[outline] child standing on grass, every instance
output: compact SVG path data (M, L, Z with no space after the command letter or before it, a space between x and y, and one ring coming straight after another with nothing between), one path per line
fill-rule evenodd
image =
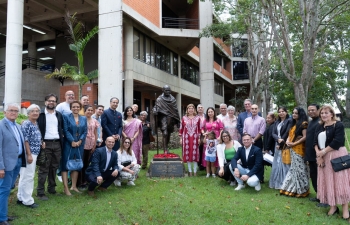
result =
M209 178L210 176L210 169L212 173L212 177L214 178L217 176L215 175L216 169L215 165L216 159L216 149L218 142L214 131L212 131L210 132L205 134L203 142L206 143L205 159L207 164L206 165L206 170L207 174L206 177Z

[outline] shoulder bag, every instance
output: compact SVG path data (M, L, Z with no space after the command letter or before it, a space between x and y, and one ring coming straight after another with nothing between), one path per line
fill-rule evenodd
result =
M67 163L66 164L67 170L70 171L78 171L82 169L83 167L83 162L81 158L81 155L79 149L78 150L78 154L79 158L76 158L76 155L74 159L69 159L69 158L72 148L70 148L68 159Z

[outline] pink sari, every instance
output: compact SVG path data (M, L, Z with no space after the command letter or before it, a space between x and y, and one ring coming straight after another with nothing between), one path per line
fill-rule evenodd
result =
M135 155L138 164L141 165L142 147L142 141L143 135L142 126L142 122L138 119L134 118L131 122L127 123L125 120L124 131L124 133L128 136L126 137L133 138L135 134L135 133L139 132L138 136L136 138L133 142L132 145L132 149Z

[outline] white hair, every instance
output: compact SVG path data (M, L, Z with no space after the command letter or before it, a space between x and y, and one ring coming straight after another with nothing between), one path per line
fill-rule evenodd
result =
M234 110L235 112L235 107L231 105L229 105L227 109L228 110Z
M148 113L146 111L142 111L141 113L140 111L140 115L143 115L148 116Z
M39 106L35 104L31 104L27 109L27 114L29 115L33 110L37 108L40 112L40 107Z
M223 103L219 105L221 106L219 107L223 106L227 107L228 106L224 103Z
M19 104L15 103L7 103L9 104L5 104L4 111L7 111L9 107L16 107L20 112L20 108Z

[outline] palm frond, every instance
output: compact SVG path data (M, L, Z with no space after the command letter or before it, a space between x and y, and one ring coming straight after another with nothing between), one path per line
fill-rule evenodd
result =
M65 20L67 24L68 28L67 30L69 34L69 38L68 36L67 39L68 43L75 43L83 37L84 28L84 24L80 21L77 20L76 13L75 13L72 15L70 15L69 11L66 11Z
M87 76L89 80L92 80L98 77L98 70L92 70L94 71L90 71L86 76Z
M76 44L77 45L77 49L79 49L79 51L84 51L85 48L88 42L97 34L99 30L97 26L94 27L94 28L87 33L85 37L78 40Z

